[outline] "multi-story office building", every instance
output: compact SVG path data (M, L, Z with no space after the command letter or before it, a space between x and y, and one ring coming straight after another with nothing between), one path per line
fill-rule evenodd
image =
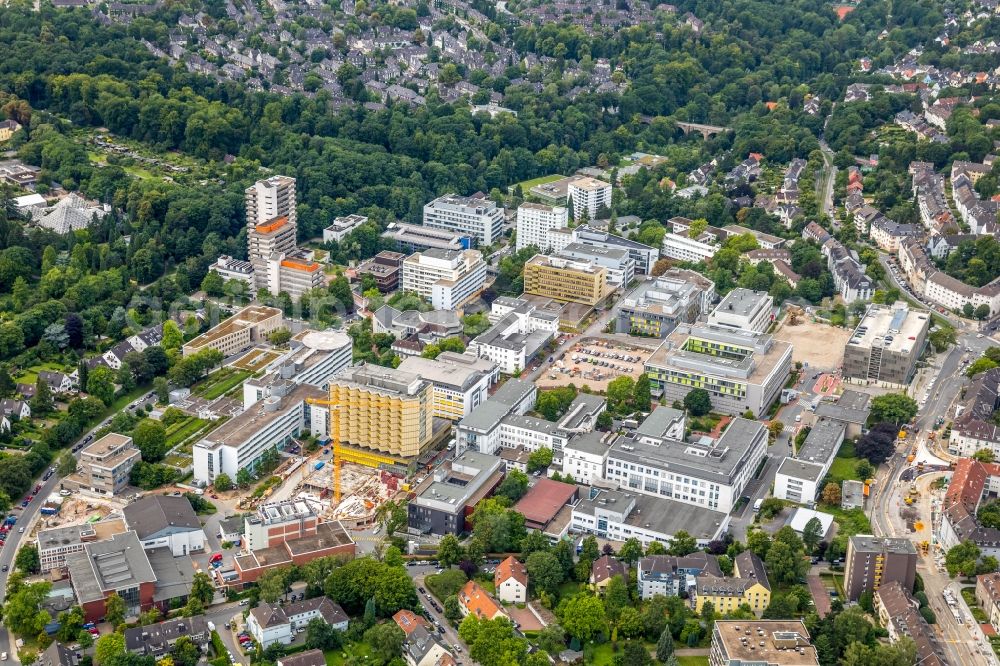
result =
M117 534L128 531L125 521L120 517L111 517L94 523L63 526L40 530L37 534L37 546L39 554L41 573L45 574L54 570L64 570L66 566L66 557L71 554L83 552L87 543L106 540Z
M664 338L681 323L694 323L699 315L703 293L697 286L684 280L667 277L662 277L644 281L617 304L616 329L618 333L642 336Z
M183 356L192 355L204 349L216 349L226 357L265 339L267 335L282 326L282 311L276 308L259 305L249 305L208 331L191 340L182 347Z
M728 620L714 622L709 658L709 666L820 666L816 648L812 645L808 631L801 620Z
M492 201L484 197L466 197L449 194L438 198L426 204L423 210L423 222L425 226L454 232L472 237L479 243L485 245L493 244L502 235L504 220L503 210Z
M255 278L253 266L249 261L238 260L226 255L221 255L218 259L216 263L211 266L209 270L214 270L227 282L231 280L235 280L246 285L247 294L253 294L255 287Z
M756 415L765 414L787 381L791 368L792 345L775 339L768 335L747 331L733 331L716 327L683 324L678 326L646 361L645 369L650 378L653 394L668 401L681 400L693 389L702 388L709 392L715 410L729 414L742 414L748 409Z
M309 385L295 385L291 380L271 385L269 396L258 402L251 408L234 417L195 444L193 449L194 481L200 485L211 484L221 472L234 479L240 469L253 470L266 452L284 447L304 431L316 437L326 437L329 432L329 410L325 406L310 404L308 400L326 398L326 393L320 389Z
M274 294L279 293L273 290L278 287L278 278L276 269L272 270L271 261L280 261L296 251L296 228L289 217L282 216L248 228L248 258L253 267L256 287L268 289Z
M324 331L304 330L291 339L289 352L267 366L262 376L249 378L243 385L244 409L248 409L257 402L271 396L273 386L285 387L288 383L311 385L320 388L326 388L331 378L352 364L353 339L341 331L331 329Z
M402 265L406 257L403 253L388 251L381 251L374 257L365 261L358 265L356 272L359 278L365 275L371 275L375 281L378 289L382 293L388 293L397 289L400 283L400 277Z
M323 286L325 279L319 263L311 261L287 257L284 253L274 253L267 262L266 287L273 296L285 292L295 301L299 300L304 293Z
M571 260L588 262L595 266L607 269L606 277L609 288L620 287L625 288L635 280L635 263L626 249L611 247L600 247L576 242L565 246L557 255Z
M344 444L396 458L410 459L419 456L433 440L434 395L433 384L415 374L394 369L365 364L344 371L330 381L330 400L338 407L330 417L339 419L339 437Z
M286 217L293 228L297 223L296 200L296 181L292 177L277 175L258 181L253 185L245 190L248 232L252 227L266 223L277 218Z
M430 249L423 252L418 252L405 259L402 266L402 290L411 291L430 301L435 309L448 310L458 309L479 294L482 290L486 280L487 268L481 253L476 250L455 251L451 250Z
M72 478L79 478L78 484L80 488L98 494L110 496L116 495L125 489L129 482L130 473L134 465L141 460L141 453L134 445L131 437L115 433L109 433L82 450L77 474Z
M406 357L398 367L399 370L417 375L433 384L434 408L434 415L454 421L460 420L487 400L489 387L491 383L492 372L484 372L475 368L476 358L457 354L444 358L430 359L414 356ZM468 357L469 363L461 362Z
M281 502L265 504L259 507L255 513L244 517L244 547L252 551L277 546L287 541L315 535L321 519L304 500L289 500Z
M416 496L408 503L408 527L419 532L438 535L453 534L457 535L469 530L468 519L477 503L495 490L504 477L504 467L501 458L469 450L462 453L450 461L446 462L415 489Z
M527 367L527 363L543 348L558 330L559 324L558 316L538 311L534 305L523 299L500 297L492 303L490 318L494 323L489 329L474 339L467 348L467 353L490 360L498 365L501 373L514 374Z
M592 178L584 177L571 182L568 187L568 203L573 209L574 219L581 222L587 220L594 220L599 218L599 211L610 210L612 203L612 188L611 184Z
M737 288L728 293L709 316L708 324L731 330L740 330L764 333L770 325L773 318L773 298L767 293L741 288Z
M701 313L707 315L713 310L718 296L717 290L714 282L700 273L689 269L673 268L669 268L661 277L665 279L680 280L695 285L701 292L701 300L700 309Z
M585 224L572 229L575 233L575 241L587 245L591 245L596 247L619 248L627 250L630 256L635 263L635 271L639 274L651 274L654 266L660 255L659 249L620 236L596 229Z
M916 363L924 349L931 317L925 312L912 310L904 303L898 302L891 306L871 304L845 347L843 365L843 377L849 381L894 387L908 386L913 375Z
M409 253L431 249L452 250L463 250L472 248L473 239L468 235L419 225L415 225L398 222L393 222L388 224L382 235L383 239L394 242L399 251Z
M775 476L773 496L798 503L807 503L813 501L821 490L820 485L828 472L836 455L845 439L847 424L839 420L828 418L819 418L813 424L806 439L796 453L795 457L786 457Z
M608 295L607 278L607 269L585 262L575 261L561 257L550 257L543 255L536 255L524 265L524 293L541 296L560 301L573 302L594 306Z
M720 248L716 245L704 242L674 233L667 233L664 237L662 244L662 255L667 258L690 262L700 262L710 260Z
M768 441L767 429L760 423L736 417L717 440L705 438L690 442L668 437L637 433L633 436L623 436L616 439L607 450L603 478L624 490L667 498L680 502L728 513L742 494L766 454Z
M362 225L368 222L369 217L352 213L351 215L336 217L331 224L323 230L323 243L342 242L347 235Z
M566 229L568 225L568 209L562 206L552 206L536 203L526 202L519 206L517 212L516 243L516 252L528 246L534 246L543 252L547 252L551 249L549 241L549 232L554 229Z
M894 581L901 583L906 590L912 590L916 576L917 552L912 542L907 538L876 537L872 535L855 535L850 537L845 562L844 590L848 600L855 601L864 593L877 591L881 585Z

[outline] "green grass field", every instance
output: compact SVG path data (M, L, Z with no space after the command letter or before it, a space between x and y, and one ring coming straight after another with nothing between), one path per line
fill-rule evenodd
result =
M708 666L709 661L707 656L677 656L677 660L680 666Z
M168 428L166 444L168 448L172 448L205 427L208 421L194 417L190 417L184 420L179 421Z
M236 370L229 368L223 368L207 378L201 383L193 393L208 400L214 400L222 396L237 386L251 376L251 372L240 370Z
M517 184L521 186L522 193L526 195L531 188L539 185L556 181L565 178L565 176L558 174L551 174L551 175L540 177L533 179L524 181ZM515 186L511 186L510 190L512 191Z
M371 663L372 655L372 650L371 646L363 642L359 642L346 645L340 649L325 652L324 655L327 666L352 666L356 664Z
M15 378L15 382L34 385L37 381L39 371L47 371L72 372L72 370L55 363L48 362L32 366L26 369Z
M829 474L832 480L839 484L846 480L861 480L856 471L855 468L860 459L855 454L853 442L849 441L845 441L842 445L839 452L832 462Z

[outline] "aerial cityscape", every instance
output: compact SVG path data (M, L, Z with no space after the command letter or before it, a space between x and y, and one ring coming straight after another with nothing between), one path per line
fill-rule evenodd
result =
M659 3L653 0L9 0L0 10L0 402L0 661L17 666L1000 666L1000 3L996 0L804 0Z

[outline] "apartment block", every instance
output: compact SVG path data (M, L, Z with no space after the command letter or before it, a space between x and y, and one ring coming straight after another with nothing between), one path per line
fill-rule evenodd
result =
M504 476L503 463L499 457L472 451L466 451L436 469L415 491L415 496L408 504L408 527L420 533L438 535L453 534L458 535L470 529L469 518L477 503L489 495L499 486Z
M709 575L722 578L723 574L718 564L717 557L702 551L698 551L682 557L667 555L652 555L638 559L637 586L640 598L646 601L656 595L677 596L686 591L689 599L698 576Z
M845 347L843 366L843 375L848 381L892 387L908 386L915 370L916 363L924 349L931 317L925 312L912 310L904 302L898 302L891 306L871 304Z
M562 206L552 206L536 203L526 202L519 206L517 212L516 243L516 252L533 245L541 251L545 252L550 251L549 232L554 229L566 229L568 225L568 209Z
M294 228L297 222L296 201L296 181L292 177L277 175L258 181L253 185L245 190L248 232L253 227L266 223L277 218L285 217Z
M536 295L561 301L581 303L592 307L607 296L607 269L595 266L588 262L575 261L559 257L550 257L538 254L531 259L524 265L524 293Z
M693 389L702 388L709 392L715 410L734 415L750 410L756 415L765 414L773 401L777 399L791 371L792 345L769 336L751 331L736 331L709 326L683 324L678 326L646 361L645 369L649 376L654 396L663 397L669 402L682 399Z
M272 273L270 262L274 259L278 260L295 252L296 248L296 227L287 216L281 216L253 226L248 229L248 258L254 270L256 288L265 288L274 293L277 285L277 275Z
M269 333L282 326L282 311L277 308L258 305L250 305L183 345L182 352L186 357L204 349L216 349L225 356L229 356L266 339Z
M770 325L773 319L773 299L768 293L741 288L736 288L729 292L708 317L708 324L720 327L724 329L752 331L758 333L764 333Z
M130 473L134 465L141 460L141 453L134 445L131 437L115 433L109 433L82 450L77 473L70 478L83 490L102 495L113 496L118 494L128 486Z
M944 655L944 651L934 631L928 624L919 611L919 602L911 595L910 588L904 587L899 581L891 581L882 586L875 592L873 601L879 621L886 629L890 643L895 643L902 639L912 640L916 647L915 664L922 666L944 666L949 663Z
M855 601L864 593L877 591L881 585L894 581L901 583L906 590L912 590L916 574L917 552L912 542L907 538L876 537L872 535L855 535L850 537L845 562L844 590L848 600Z
M434 415L454 421L460 420L486 401L493 374L490 370L485 372L475 367L479 361L474 357L455 354L444 358L430 359L414 356L406 357L399 366L398 370L420 376L433 384L434 408Z
M612 203L612 188L611 184L593 178L585 177L571 182L568 187L568 204L572 207L575 220L579 221L594 220L600 217L599 213L606 209L610 210Z
M415 458L424 452L433 439L434 391L432 383L415 374L394 369L365 364L344 371L330 381L330 400L340 407L330 416L339 421L339 435L342 442L361 449L406 459Z
M266 287L272 295L277 295L283 292L288 294L294 301L298 301L306 292L324 286L325 280L320 264L313 261L288 257L285 253L273 253L267 262Z
M484 197L464 197L449 193L426 204L423 210L423 222L425 226L470 236L482 245L491 245L502 236L504 220L503 210L492 201Z
M773 495L778 498L800 503L807 503L813 501L821 490L820 486L845 438L847 426L844 422L828 418L819 418L814 422L808 435L794 457L787 457L780 465L775 477Z
M743 605L748 605L758 618L770 606L771 588L764 565L758 556L751 551L744 551L734 558L734 571L732 577L715 576L711 574L698 576L692 595L696 612L701 613L706 603L711 603L718 613L725 615L735 612Z
M412 291L431 302L435 309L444 310L456 310L474 298L482 291L487 275L487 267L481 253L476 250L457 251L453 250L430 249L423 252L418 252L406 258L402 265L402 290Z
M221 472L234 479L241 469L253 470L267 451L282 449L304 432L320 438L329 434L329 409L325 406L309 404L310 399L324 399L328 394L317 387L303 384L298 385L291 381L281 381L270 386L269 395L213 431L193 446L194 482L202 486L212 483Z

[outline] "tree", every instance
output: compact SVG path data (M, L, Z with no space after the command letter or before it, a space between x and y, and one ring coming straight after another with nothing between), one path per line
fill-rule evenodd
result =
M96 642L93 661L98 666L102 666L112 663L118 658L126 654L125 642L123 634L117 633L103 634Z
M889 459L895 450L895 443L897 435L897 424L883 422L876 425L856 441L855 449L856 454L867 459L872 465L878 465Z
M462 616L460 605L457 596L453 594L446 597L443 604L444 615L449 621L454 622L461 620Z
M821 495L823 502L832 505L839 505L841 500L841 493L840 486L834 482L829 482L824 487Z
M283 568L275 568L266 570L257 580L261 600L270 603L275 603L285 593L286 585L286 578L287 570Z
M672 538L668 549L668 553L678 557L690 554L698 550L697 546L697 542L695 538L684 530L680 530Z
M562 565L553 553L543 551L537 551L528 556L525 564L530 584L536 593L545 593L549 595L557 594L559 586L564 580L564 571Z
M225 473L219 473L214 480L214 486L217 491L224 492L231 490L233 487L233 482L229 475Z
M99 366L90 371L86 388L87 392L101 400L105 405L110 406L114 400L115 390L114 380L115 378L114 371L107 367L103 366Z
M643 552L641 542L637 539L633 537L626 540L619 551L618 558L623 561L629 564L634 564L642 556Z
M373 648L374 657L383 663L387 663L401 656L405 635L395 622L388 621L374 626L364 632L364 641Z
M897 426L910 421L917 414L918 406L916 401L903 393L891 393L874 397L871 402L870 422L874 423L891 422Z
M167 379L164 377L155 377L153 381L153 389L156 394L158 402L165 405L169 399L169 385Z
M241 468L237 471L236 482L237 487L242 488L248 487L253 481L253 477L250 471L246 468Z
M674 653L674 644L673 637L669 628L669 626L662 631L656 645L656 658L662 662L666 662Z
M992 359L987 357L981 357L969 365L965 372L968 377L975 377L975 376L998 367L998 363Z
M20 548L17 553L14 564L16 569L28 574L36 574L40 572L40 561L38 549L34 544L26 544Z
M115 627L124 622L126 609L124 600L118 594L114 592L105 599L105 618L108 623Z
M215 593L211 578L207 573L198 571L193 575L190 596L197 598L203 605L207 606L211 604Z
M166 427L159 421L147 418L139 422L134 429L132 436L135 446L141 453L143 461L150 463L155 463L161 461L166 453Z
M635 381L633 396L633 409L638 411L647 412L651 410L651 386L648 374L642 373Z
M684 406L693 416L698 417L709 413L712 409L712 404L710 394L704 389L696 388L689 392L685 397L683 401Z
M802 540L806 547L809 553L813 553L822 538L822 524L818 518L812 517L806 524L803 529Z
M630 602L628 587L622 576L614 576L604 588L604 596L605 612L610 621L617 621L622 609L628 606Z
M527 463L527 469L529 473L545 470L552 464L553 457L553 453L551 449L543 446L537 449L530 454Z
M449 567L454 565L463 559L464 555L463 549L457 537L452 534L448 534L443 537L439 543L437 553L437 559L442 567Z
M161 345L165 350L178 350L182 347L184 340L183 334L177 324L173 320L169 319L163 323L163 335Z
M513 503L517 502L527 492L529 480L528 476L523 472L513 468L497 489L496 494L508 498Z
M47 612L41 608L42 601L46 598L51 588L51 583L45 582L24 585L14 592L9 580L7 600L3 607L4 624L17 635L24 637L36 637L52 619Z
M203 279L200 286L205 293L210 296L222 296L224 293L224 280L220 274L214 270L209 270Z
M78 462L74 455L69 451L62 452L57 460L57 474L62 477L68 476L76 471L78 464Z
M647 666L652 664L652 659L648 650L640 641L627 641L624 646L623 653L620 659L616 658L615 665L621 664L621 666Z
M981 448L974 453L972 457L975 460L985 463L994 463L995 457L993 450L988 448Z
M987 304L982 304L977 306L975 310L974 315L977 320L982 321L990 317L990 306Z
M872 478L874 472L874 468L869 461L865 459L860 459L855 466L855 471L860 479L865 480Z
M773 578L782 582L792 583L796 580L799 567L798 554L786 543L779 541L775 541L770 544L765 560L768 571Z
M51 390L46 381L40 377L36 380L35 389L35 394L29 402L33 415L43 416L51 412L54 407L54 401Z
M949 549L945 557L945 564L950 576L955 577L956 575L971 576L975 574L976 568L976 564L980 556L981 552L979 548L974 542L966 540Z
M588 641L606 628L607 620L603 603L597 597L590 595L578 595L567 601L563 611L562 624L564 629L572 636L583 642Z
M617 414L625 414L631 411L632 402L634 394L635 384L634 380L628 375L622 375L609 382L606 389L606 393L608 401L608 409Z
M200 651L197 644L188 636L180 636L175 642L170 651L175 666L196 666L200 657Z
M287 344L291 338L292 335L290 330L285 327L280 327L268 333L268 339L271 344L277 346L282 346Z
M342 644L341 632L335 629L321 618L316 617L309 621L306 627L306 637L305 644L308 649L319 649L324 651L335 650L340 648Z

